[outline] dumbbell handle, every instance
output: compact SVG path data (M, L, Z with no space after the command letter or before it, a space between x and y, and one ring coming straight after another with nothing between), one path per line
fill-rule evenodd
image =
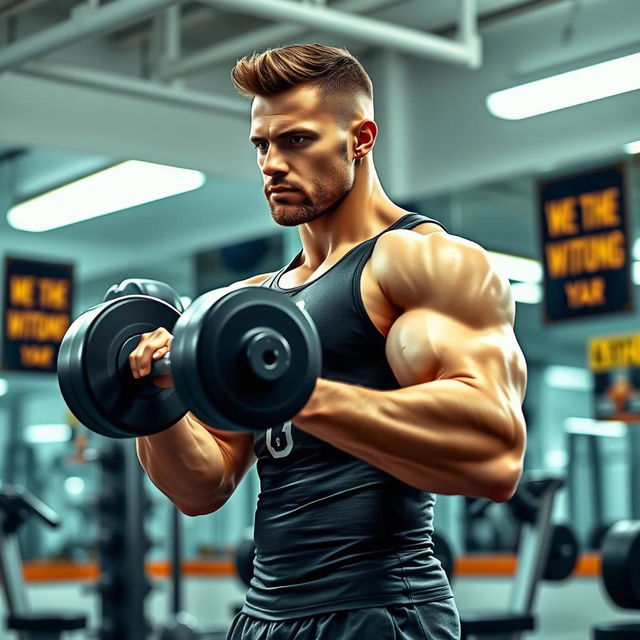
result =
M163 358L153 361L150 375L153 377L157 377L167 375L171 375L171 370L170 353L167 353Z
M290 364L291 358L291 350L289 344L278 333L266 328L258 328L248 332L243 339L248 368L255 376L265 381L274 381L283 376ZM135 335L126 340L121 348L118 360L118 365L121 371L129 367L128 357L140 340L140 335ZM153 361L150 376L157 377L171 374L170 351L163 358Z

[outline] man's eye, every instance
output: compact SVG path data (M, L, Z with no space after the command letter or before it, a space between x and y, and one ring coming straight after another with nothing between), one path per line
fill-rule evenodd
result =
M257 141L259 142L252 143L254 148L260 151L265 151L267 147L267 143L264 141Z
M299 135L295 135L290 137L290 139L291 143L295 145L303 143L306 139L306 137Z

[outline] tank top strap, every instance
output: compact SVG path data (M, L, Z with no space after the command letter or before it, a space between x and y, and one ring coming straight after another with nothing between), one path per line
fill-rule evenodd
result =
M449 233L448 229L439 221L422 214L412 212L403 216L382 232L359 245L352 258L356 265L354 275L354 286L359 286L359 280L364 265L373 252L377 241L382 235L391 231L402 229L409 230L421 224L430 222L439 225L445 232Z
M355 271L358 276L364 261L370 257L376 242L380 236L392 230L405 229L411 229L421 224L431 222L439 225L448 233L448 229L439 221L422 214L411 212L400 218L386 229L377 235L352 248L336 266L343 270L346 268L352 268L355 264ZM292 268L298 261L302 255L303 251L299 251L286 265L276 272L271 275L261 286L269 288L275 288L279 289L278 283L281 276Z
M293 259L279 270L271 274L260 286L268 288L277 288L277 282L282 274L283 274L292 267L293 263L294 265L300 257L303 251L300 251Z
M385 233L392 230L401 229L411 229L418 225L430 222L438 225L443 228L445 232L449 233L449 231L441 221L429 217L423 214L412 212L410 212L398 220L382 233Z

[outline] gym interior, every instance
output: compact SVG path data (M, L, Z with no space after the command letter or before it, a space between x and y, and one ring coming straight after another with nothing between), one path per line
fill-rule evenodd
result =
M515 333L526 359L528 376L524 406L528 438L522 478L514 497L503 503L439 494L435 506L435 551L448 573L466 637L565 640L640 638L640 431L640 327L636 285L640 285L640 246L634 230L640 211L640 2L629 0L203 0L0 0L0 252L3 258L2 369L0 373L0 502L2 587L0 637L30 639L222 638L243 601L252 572L252 528L260 483L254 466L219 512L192 517L179 512L140 469L133 440L88 430L67 406L55 371L61 340L73 320L105 299L106 292L131 277L169 284L185 309L204 293L257 274L279 270L301 250L297 229L278 226L270 217L249 135L250 102L235 91L228 74L237 59L251 52L292 43L319 43L346 48L358 57L373 80L379 137L373 154L384 189L398 206L438 219L452 233L481 245L510 285L515 303ZM125 167L136 170L178 168L187 184L171 192L173 175L160 173L149 181L168 189L117 203L124 185L83 194L80 208L69 202L39 214L20 207L88 177ZM532 93L509 92L525 85Z

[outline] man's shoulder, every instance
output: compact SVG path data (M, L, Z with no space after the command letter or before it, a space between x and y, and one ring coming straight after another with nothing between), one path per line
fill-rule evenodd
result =
M416 232L417 227L412 230L392 230L379 239L371 260L372 272L381 288L396 305L403 309L422 305L428 300L435 304L441 296L446 303L453 290L459 296L473 285L480 289L488 282L499 276L491 263L488 252L476 242L446 232L439 227L440 232L428 227L424 233Z
M427 262L421 266L436 267L444 262L454 259L461 260L466 254L484 251L480 245L461 237L449 233L441 226L434 222L424 222L410 229L394 229L383 234L378 240L372 255L372 267L382 269L383 274L389 270L393 271L397 267L404 268L411 265L415 268L420 267L418 263Z

